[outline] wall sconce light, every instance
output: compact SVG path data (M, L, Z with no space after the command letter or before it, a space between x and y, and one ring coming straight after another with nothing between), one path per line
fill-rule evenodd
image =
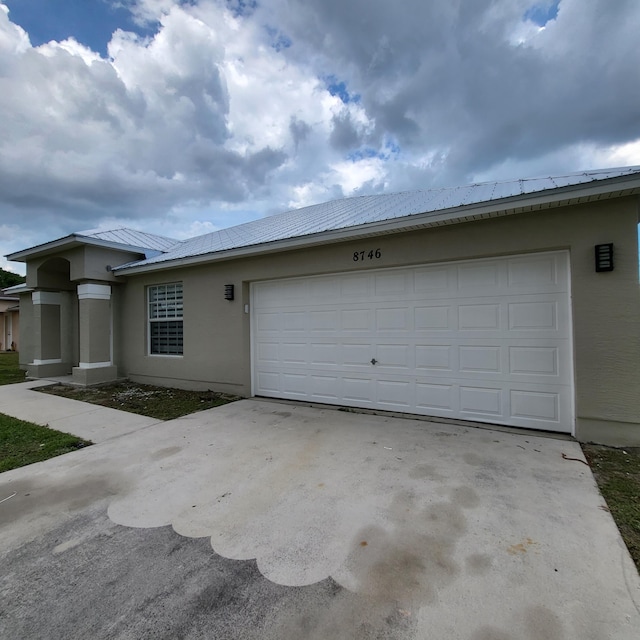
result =
M225 300L231 301L234 300L234 285L232 284L226 284L224 287L224 296Z
M613 243L609 243L607 244L603 244L595 245L595 271L598 272L614 271L613 252Z

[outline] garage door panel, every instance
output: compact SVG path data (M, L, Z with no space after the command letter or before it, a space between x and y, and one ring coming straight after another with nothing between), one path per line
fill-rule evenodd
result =
M451 310L450 306L419 306L414 308L414 327L416 331L447 331L451 329Z
M418 412L431 413L434 415L452 415L457 412L457 391L453 384L445 384L431 383L424 381L416 380L416 405Z
M461 346L459 349L459 371L469 373L500 373L503 371L501 363L501 346Z
M407 411L413 408L413 389L414 383L406 380L393 380L385 378L376 380L376 403L392 410L398 410Z
M297 396L300 397L305 397L308 393L307 375L304 373L295 373L291 371L287 371L280 374L282 389L289 397Z
M559 269L558 260L556 255L539 255L527 257L509 259L507 263L508 286L521 291L525 288L532 288L539 292L543 288L550 291L558 287L559 281Z
M490 416L497 419L503 418L505 413L503 408L502 395L502 389L488 386L482 387L461 386L459 390L460 412L463 415L479 415Z
M340 350L342 354L341 364L345 366L355 366L360 367L369 366L371 358L374 357L371 354L372 350L371 345L367 343L353 343L343 342Z
M340 283L341 298L347 301L351 300L354 301L358 299L369 300L371 297L370 277L367 275L349 275L341 278Z
M330 299L337 300L339 299L341 289L340 286L340 282L333 278L322 277L309 281L307 292L310 301ZM299 303L299 299L294 302Z
M280 345L276 342L270 342L262 341L257 346L257 357L258 363L264 363L277 365L280 361L279 349Z
M362 377L351 377L346 376L342 377L343 391L342 397L346 402L355 402L363 406L370 406L373 404L374 392L374 384L371 379Z
M311 375L311 381L312 397L316 400L332 401L340 399L341 382L339 376Z
M409 309L405 308L380 308L375 310L375 326L377 331L406 331L409 325Z
M452 354L453 348L450 344L438 345L416 345L415 350L415 363L416 369L426 371L431 370L448 371L452 371Z
M411 268L393 269L255 284L252 289L252 315L254 394L316 400L331 403L385 409L571 432L573 421L572 355L567 253L559 252Z
M375 275L373 280L374 284L375 297L404 297L408 291L410 286L409 279L409 274L406 272L395 271Z
M308 350L306 342L304 343L295 343L283 342L280 347L280 355L281 361L285 364L306 364L308 361Z
M262 334L271 332L274 333L279 333L281 325L280 320L280 314L276 312L274 313L262 312L257 315L256 319L257 331Z
M495 295L496 291L500 287L501 275L501 263L495 262L490 262L482 264L476 264L462 265L457 268L457 289L464 294L478 295L480 289L484 289L488 295Z
M556 301L550 301L545 301L519 302L510 303L508 307L509 329L523 331L538 331L542 330L551 331L558 331L558 311Z
M345 331L370 331L372 328L372 314L370 308L361 308L359 309L344 309L341 313L341 328Z
M499 329L500 325L500 306L496 304L476 303L478 304L459 305L458 310L458 327L460 331L476 330Z
M308 315L309 329L314 332L323 332L336 333L339 328L339 313L335 310L309 310Z
M259 371L257 374L257 384L261 391L263 393L267 395L277 395L281 390L280 378L279 373L271 371Z
M438 293L448 297L450 289L455 283L455 271L452 267L444 268L418 268L413 271L413 289L416 294L428 294L432 297Z
M341 361L340 352L340 348L338 344L334 342L320 343L316 342L311 344L309 348L309 362L313 365L333 365L337 366Z
M559 394L554 392L548 393L537 391L511 390L510 394L511 412L511 416L515 418L523 418L558 423L560 415L559 405L560 403Z
M386 367L404 370L414 370L414 365L413 356L414 350L407 344L377 344L376 351L377 367Z
M559 376L559 365L560 355L558 347L548 346L511 346L509 349L509 373L514 374L555 376Z

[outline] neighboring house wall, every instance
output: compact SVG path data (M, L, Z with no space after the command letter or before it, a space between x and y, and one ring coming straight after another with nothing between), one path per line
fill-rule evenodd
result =
M250 303L250 283L259 280L405 266L532 252L566 249L570 250L576 402L576 434L579 439L615 443L640 442L639 398L640 394L640 293L638 285L638 199L628 198L414 231L280 253L121 278L126 284L118 294L118 313L120 373L137 380L184 387L205 388L251 395L250 315L243 308ZM184 289L184 357L148 355L146 286L182 281ZM606 273L594 272L594 245L611 242L615 245L615 271ZM380 248L382 258L368 263L353 262L354 251ZM225 283L235 284L235 301L223 300Z
M20 312L21 338L19 353L19 365L21 369L26 371L30 362L33 362L35 349L35 336L33 326L33 308L31 292L20 293Z
M0 300L0 350L19 350L19 323L18 298L9 297L9 299Z

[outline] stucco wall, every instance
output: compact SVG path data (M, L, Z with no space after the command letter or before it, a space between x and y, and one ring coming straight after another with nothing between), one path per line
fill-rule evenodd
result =
M243 306L250 304L249 283L257 280L390 267L560 249L570 250L575 364L577 435L583 439L604 440L598 435L605 429L621 434L617 441L625 444L630 436L640 441L640 330L640 290L638 284L638 248L637 243L638 199L630 198L403 233L277 254L129 277L122 291L122 342L119 349L120 372L133 378L169 385L230 391L251 396L250 323ZM147 285L179 281L184 283L184 357L148 356L147 352L145 289ZM609 242L615 245L615 271L608 273L594 272L594 245ZM353 262L353 251L380 249L382 258L363 262ZM236 285L236 298L232 303L222 299L226 282Z
M20 323L21 333L19 355L19 365L21 369L26 370L29 363L33 362L34 356L34 339L35 337L33 329L33 308L31 292L20 294Z

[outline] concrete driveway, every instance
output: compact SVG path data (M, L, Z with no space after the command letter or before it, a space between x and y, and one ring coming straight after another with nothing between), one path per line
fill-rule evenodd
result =
M28 396L31 415L39 402L48 402L60 428L67 411L74 431L84 436L81 415L86 412L86 429L100 433L100 444L67 455L0 475L0 638L83 638L350 639L579 640L607 638L637 640L640 627L640 580L586 465L562 456L584 459L577 444L567 440L247 399L170 422L141 421L125 428L128 414L95 412L95 407L33 392L25 385L12 385ZM108 422L98 430L99 415L114 421L111 438ZM7 411L0 391L0 411Z

